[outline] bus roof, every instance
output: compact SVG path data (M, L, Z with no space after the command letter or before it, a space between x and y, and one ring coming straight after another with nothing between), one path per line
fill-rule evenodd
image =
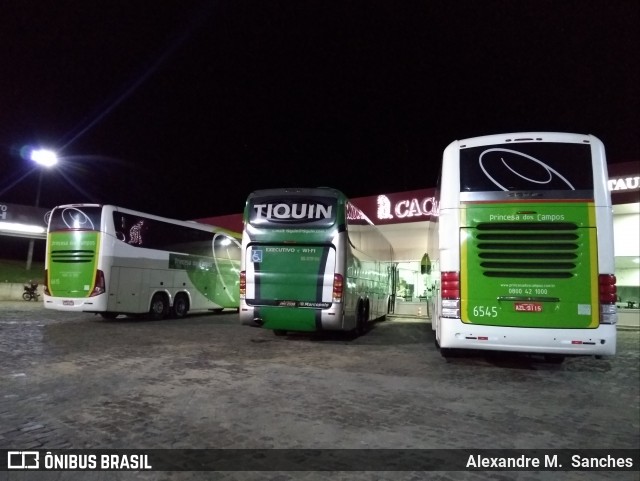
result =
M338 190L330 187L319 187L309 188L302 187L298 188L275 188L256 190L251 193L248 198L261 197L265 197L285 195L322 196L342 197L345 198L345 194Z

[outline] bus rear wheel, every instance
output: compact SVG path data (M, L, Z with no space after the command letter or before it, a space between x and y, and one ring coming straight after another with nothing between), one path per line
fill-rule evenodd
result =
M453 348L441 348L441 347L436 337L434 337L434 340L435 346L440 353L443 358L446 359L454 358L459 356L461 352L457 349Z
M172 316L176 318L181 318L185 317L188 312L189 308L189 303L187 298L184 294L180 294L175 297L174 302L172 309Z
M561 364L565 361L565 356L557 354L547 354L543 356L546 363L555 364Z
M367 331L368 325L368 309L366 306L364 301L359 301L356 312L356 326L354 330L355 337L363 336Z
M160 320L166 317L169 307L167 299L164 295L160 293L156 293L153 297L151 303L149 313L150 318L154 320Z

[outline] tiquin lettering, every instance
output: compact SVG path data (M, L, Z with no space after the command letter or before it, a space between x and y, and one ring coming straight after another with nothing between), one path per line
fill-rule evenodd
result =
M332 206L327 206L320 204L311 204L301 203L287 204L283 203L275 204L257 204L252 207L256 210L256 216L260 218L284 220L291 219L327 219L331 218L332 212Z

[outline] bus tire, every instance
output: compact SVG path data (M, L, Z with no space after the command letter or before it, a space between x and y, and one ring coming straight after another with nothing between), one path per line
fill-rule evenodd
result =
M367 329L366 307L365 306L364 301L360 300L358 304L356 312L356 326L354 332L355 336L358 337L363 335L366 333Z
M165 295L161 293L157 293L152 297L149 313L149 317L154 320L160 320L164 318L167 314L169 310L169 306L168 301Z
M452 348L441 348L441 347L436 337L434 337L434 342L435 346L440 353L442 357L446 359L458 357L460 353L458 349Z
M106 312L101 312L100 314L103 319L107 319L111 320L116 318L119 314L120 313L108 311Z
M561 364L565 361L565 356L557 354L545 354L544 357L545 362L551 364Z
M460 353L458 349L452 348L440 348L440 353L443 358L448 359L459 357Z
M188 312L189 308L189 302L187 296L184 294L179 294L175 297L172 309L172 316L176 318L182 318L186 316Z

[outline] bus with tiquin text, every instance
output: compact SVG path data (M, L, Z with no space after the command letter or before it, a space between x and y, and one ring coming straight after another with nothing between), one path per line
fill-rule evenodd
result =
M566 355L614 355L616 350L616 281L614 270L612 205L607 185L607 167L603 143L594 136L564 133L527 132L477 137L453 142L444 150L439 191L439 219L430 254L438 260L440 282L433 325L437 345L445 356L462 349L476 349L526 352L544 355L549 362L562 362Z
M221 311L226 308L238 308L239 298L240 234L205 224L166 218L111 205L83 204L70 204L56 207L50 212L46 245L44 303L46 308L58 310L97 313L108 319L122 315L146 315L154 319L161 319L167 316L183 317L189 312Z
M277 336L292 331L350 331L359 335L365 332L370 322L386 315L388 311L393 271L393 251L391 245L367 217L340 192L330 188L287 188L255 191L248 196L244 213L240 283L240 319L243 324L272 329Z

